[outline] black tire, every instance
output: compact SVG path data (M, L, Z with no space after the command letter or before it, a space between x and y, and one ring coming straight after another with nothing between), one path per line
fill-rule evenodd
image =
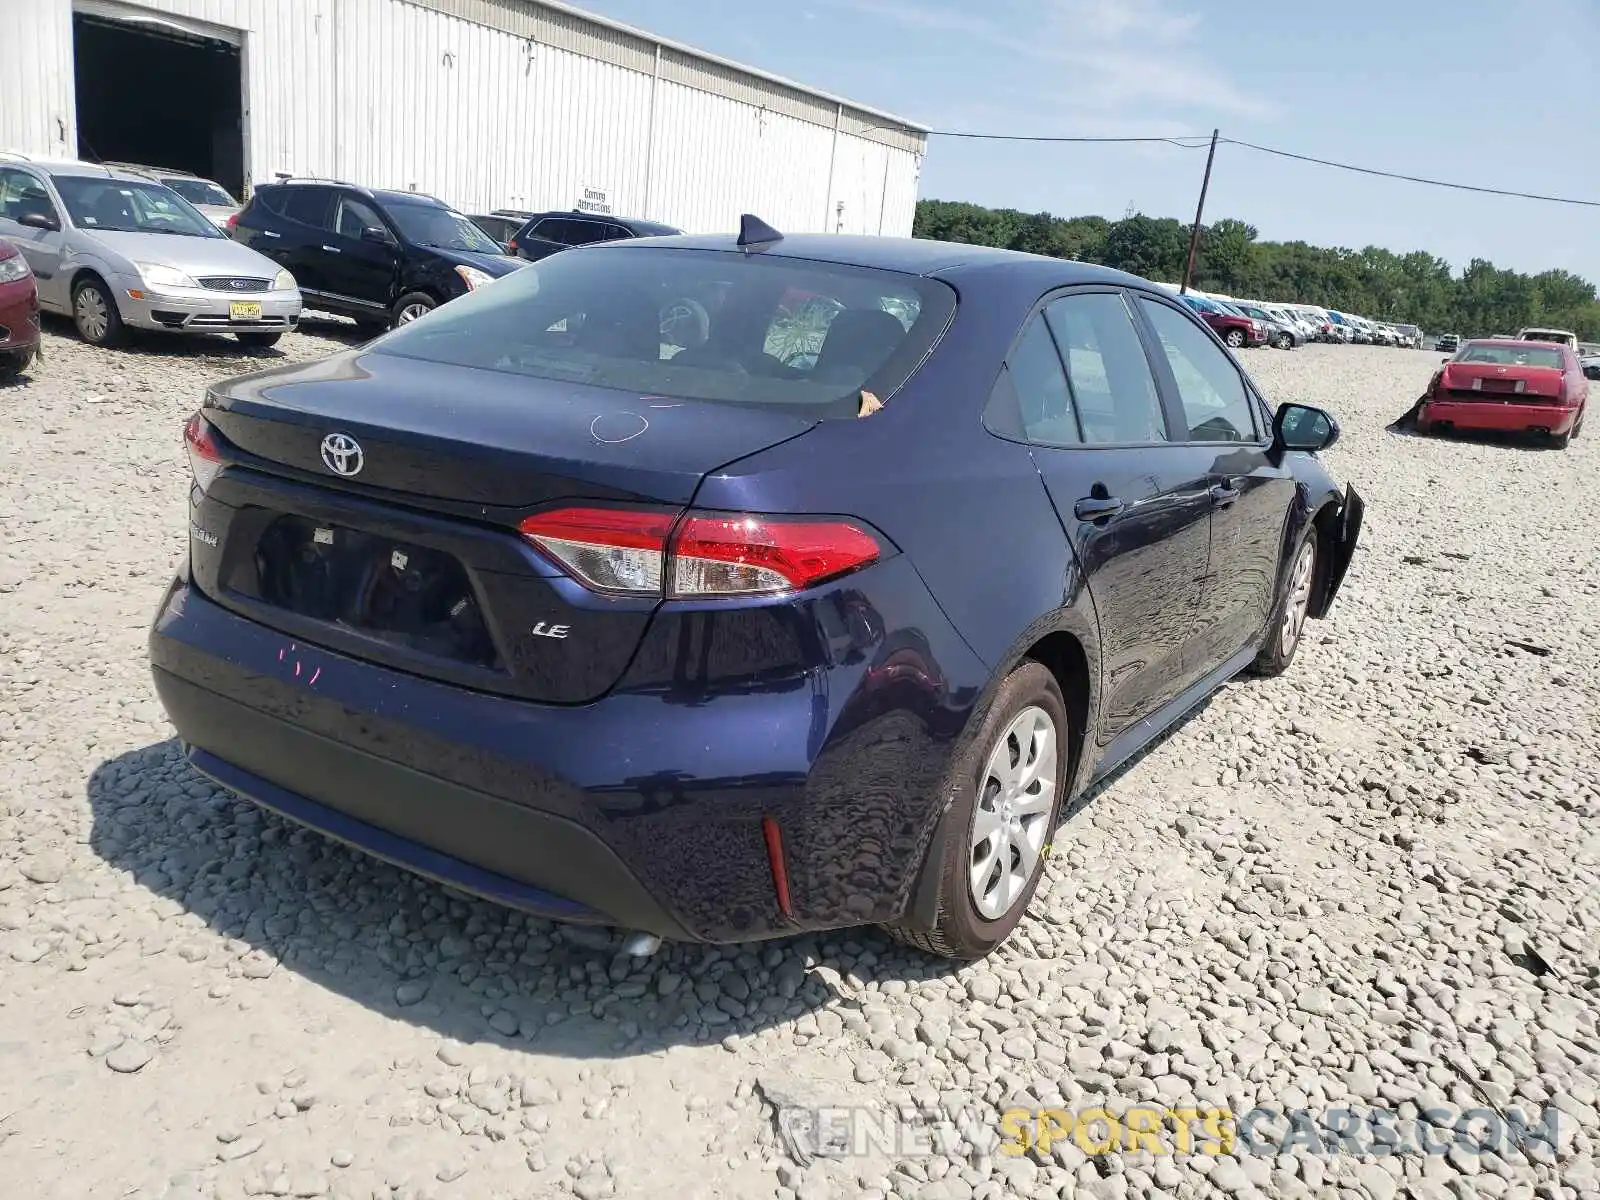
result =
M394 325L399 326L431 311L438 306L433 297L421 292L413 292L403 295L396 303L392 311Z
M1299 646L1303 640L1308 606L1321 573L1320 548L1316 527L1312 524L1297 546L1285 569L1261 649L1249 669L1249 673L1262 678L1276 677L1286 672L1292 664ZM1291 604L1299 604L1300 610L1292 639L1286 637L1286 621ZM1302 557L1309 554L1310 564L1302 568ZM1302 582L1306 591L1300 595Z
M907 921L885 928L892 938L934 956L968 962L985 957L1007 939L1026 913L1042 874L1061 813L1069 770L1070 724L1061 690L1051 672L1040 663L1026 660L1005 677L968 748L952 767L942 793L951 799L933 844L937 848L922 869L938 873L939 908L931 926ZM1010 803L1003 792L988 785L990 759L999 753L1003 739L1016 749L1016 741L1008 736L1015 722L1038 719L1041 713L1055 729L1053 796L1045 801L1029 787L1018 798L1037 795L1049 810L1030 814L1008 834L995 833L1007 865L1026 862L1007 839L1019 835L1031 845L1038 841L1037 859L1028 878L1007 907L991 918L978 909L970 883L975 837L974 823L980 804L980 788L996 807L983 806L989 814Z
M1293 346L1292 338L1287 334L1282 334L1276 340L1274 344L1279 350L1290 350Z
M1233 349L1239 349L1244 347L1246 339L1245 335L1241 330L1235 329L1230 329L1226 334L1224 340L1226 345Z
M1548 439L1549 445L1554 449L1566 449L1575 433L1569 430L1568 432L1557 435L1551 435Z
M80 280L72 291L73 320L80 338L88 344L103 347L114 347L125 339L126 330L110 289L99 277L90 275Z
M17 377L27 370L34 358L35 352L33 346L16 351L0 352L0 381L8 381Z
M264 349L274 347L282 338L282 332L239 332L234 335L239 343L247 348Z

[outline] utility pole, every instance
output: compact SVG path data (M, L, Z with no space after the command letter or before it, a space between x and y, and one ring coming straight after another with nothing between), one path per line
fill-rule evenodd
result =
M1187 294L1192 280L1205 202L1220 130L1214 129L1208 153L1207 161L1195 217L1191 232L1184 276L1180 289L1180 294Z

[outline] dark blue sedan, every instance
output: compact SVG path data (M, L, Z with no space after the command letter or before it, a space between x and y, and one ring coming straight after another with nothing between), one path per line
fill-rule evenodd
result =
M1339 436L1333 416L1298 405L1270 408L1230 353L1178 298L1139 278L1083 264L931 241L777 234L749 217L741 237L647 238L554 255L370 343L312 364L275 367L213 387L185 431L192 472L189 561L161 603L149 644L156 686L194 767L229 789L331 836L451 885L557 920L614 925L671 939L726 943L872 922L939 956L978 958L1004 940L1029 906L1056 826L1086 790L1236 673L1279 674L1291 664L1308 618L1325 617L1350 564L1364 508L1314 457Z

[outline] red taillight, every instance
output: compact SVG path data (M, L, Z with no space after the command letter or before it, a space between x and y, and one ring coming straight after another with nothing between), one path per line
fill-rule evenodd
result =
M517 252L517 243L514 237L507 242L507 250L508 254L514 256Z
M184 429L184 440L195 484L204 492L222 468L223 462L212 428L198 410L188 420Z
M232 231L237 228L239 215L236 211L229 215L225 223L228 230Z
M882 556L882 548L873 536L852 522L692 511L681 518L665 510L565 508L529 517L518 526L523 535L581 582L598 590L686 599L725 596L778 595L801 590L865 567Z

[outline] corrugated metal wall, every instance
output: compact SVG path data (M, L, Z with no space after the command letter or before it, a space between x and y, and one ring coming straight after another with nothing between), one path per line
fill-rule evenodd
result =
M472 212L496 207L571 208L585 187L604 188L616 212L662 220L695 231L731 230L741 212L753 211L785 230L910 235L924 135L892 120L647 39L523 0L138 0L138 7L242 31L249 173L260 181L279 171L336 176L379 187L417 188ZM71 0L0 0L6 30L0 44L0 147L70 154L77 144L72 112Z
M76 152L72 69L72 35L69 5L61 0L0 0L0 148L61 154Z

